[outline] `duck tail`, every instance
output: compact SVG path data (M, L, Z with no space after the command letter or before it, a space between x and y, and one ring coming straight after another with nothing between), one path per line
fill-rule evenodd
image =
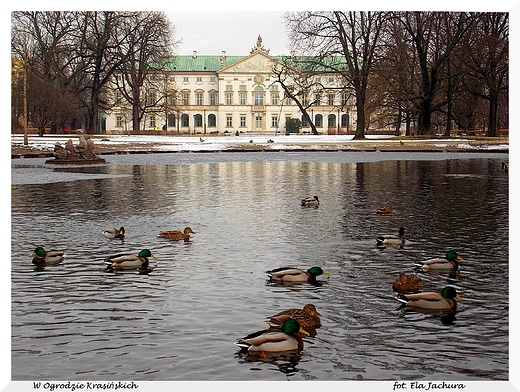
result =
M395 297L394 297L396 300L404 304L407 304L409 301L407 297L401 294L399 294Z
M240 340L234 343L234 344L241 348L242 349L243 349L247 350L251 345L247 343L242 340Z

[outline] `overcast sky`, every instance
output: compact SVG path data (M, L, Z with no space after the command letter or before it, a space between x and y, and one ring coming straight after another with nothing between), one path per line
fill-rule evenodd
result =
M265 48L270 50L270 55L279 55L289 53L287 36L282 18L285 12L279 11L210 11L206 12L198 11L166 11L170 20L175 27L175 38L182 41L178 49L178 54L192 54L194 50L201 55L220 55L223 50L229 55L248 55L257 42L258 35L262 36L262 43Z

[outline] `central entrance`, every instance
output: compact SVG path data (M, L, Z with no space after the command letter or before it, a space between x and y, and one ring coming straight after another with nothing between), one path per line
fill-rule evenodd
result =
M263 130L263 118L262 114L258 113L255 116L255 130Z

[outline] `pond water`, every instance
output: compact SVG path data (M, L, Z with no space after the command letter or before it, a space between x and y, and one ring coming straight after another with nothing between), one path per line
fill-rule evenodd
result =
M109 156L105 165L81 167L48 167L43 159L12 160L12 380L374 380L456 380L479 381L509 380L508 235L508 174L501 169L501 162L508 161L508 154L447 153L413 154L383 153L187 153ZM313 302L322 316L322 325L313 337L304 337L304 350L297 355L246 356L234 344L235 340L265 327L264 318L285 309L301 306ZM443 254L454 249L463 257L459 273L421 273L424 290L437 290L452 284L463 298L454 314L402 310L391 287L399 272L414 272L413 262ZM122 252L137 253L147 247L157 256L156 267L150 274L104 272L103 258ZM307 268L318 265L331 273L320 277L321 285L278 286L267 281L266 270L286 265ZM37 245L66 251L66 258L61 265L37 269L31 264L30 254ZM156 237L159 231L181 229L190 225L196 233L189 242L177 242ZM400 226L405 227L405 246L376 247L377 234L396 234ZM127 230L125 240L111 240L100 235L103 230L122 226ZM300 198L317 194L322 202L318 208L301 208ZM395 209L391 215L376 215L377 207L388 204Z

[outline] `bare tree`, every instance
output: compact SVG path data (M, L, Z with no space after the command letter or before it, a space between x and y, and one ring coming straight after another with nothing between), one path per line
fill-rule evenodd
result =
M414 99L418 112L418 134L428 134L431 130L431 114L447 103L445 101L435 102L439 90L440 80L440 70L445 64L456 47L468 32L476 16L462 12L456 13L434 12L403 12L396 14L392 20L403 28L407 35L409 45L417 57L416 65L420 76L417 91L414 95Z
M317 61L327 71L339 73L353 89L356 100L357 123L354 139L364 138L366 123L365 109L369 81L374 67L379 57L379 51L382 46L382 35L387 19L387 12L354 12L334 11L332 12L299 12L286 14L291 42L294 49L309 52L314 55L313 61Z
M79 13L80 21L79 28L77 32L78 44L77 51L85 63L84 72L88 79L85 88L88 93L87 112L88 129L92 133L100 133L100 118L101 110L107 110L109 102L105 98L106 90L115 72L128 60L120 54L119 49L123 42L124 37L121 33L122 28L129 20L127 13L108 11L85 11Z
M121 31L123 38L119 50L119 57L126 59L124 64L119 68L115 81L117 89L121 92L126 101L132 106L132 122L134 131L140 129L139 125L145 113L152 108L156 108L159 102L166 99L168 92L164 90L166 74L162 72L165 68L168 56L176 45L173 41L173 28L164 12L134 12L128 14L127 20Z
M465 41L466 47L473 49L464 52L469 75L479 82L467 86L472 93L488 102L488 113L487 136L496 136L499 119L499 104L502 95L507 97L508 86L509 66L509 13L493 13L482 14L473 28L471 36Z
M312 134L318 134L315 124L308 111L316 102L315 101L309 102L310 93L321 89L322 85L315 82L314 73L309 69L299 69L298 58L291 56L283 59L282 62L275 62L271 71L275 77L275 81L281 86L284 91L284 99L288 98L295 102L311 129Z

